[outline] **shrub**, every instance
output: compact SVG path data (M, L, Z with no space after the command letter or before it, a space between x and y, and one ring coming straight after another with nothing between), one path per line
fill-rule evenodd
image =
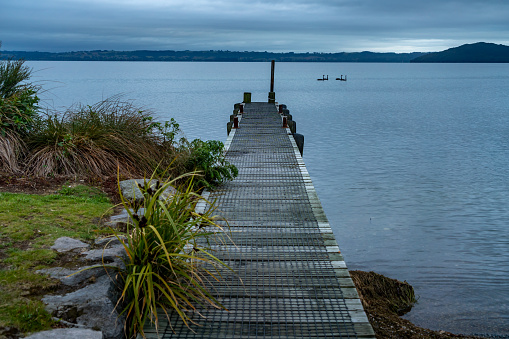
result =
M123 205L128 211L130 217L127 226L127 239L117 236L123 244L128 255L125 261L125 270L120 273L124 284L120 300L125 306L122 313L127 316L126 329L130 336L134 336L138 333L144 336L143 328L147 320L155 324L157 330L158 317L157 308L162 308L169 318L168 312L174 311L188 327L193 321L187 312L194 310L197 304L208 304L221 309L221 306L206 289L207 279L218 279L218 274L206 269L199 263L215 266L225 266L222 262L212 255L207 245L208 241L199 241L199 239L210 236L222 231L221 227L216 223L213 213L215 209L211 202L203 213L197 213L195 209L198 202L206 199L191 191L193 174L191 174L187 185L182 187L172 196L164 196L163 192L174 184L178 179L160 182L152 178L139 187L144 197L143 206L129 202L122 196Z
M14 131L20 133L25 133L29 132L33 125L37 116L39 98L36 96L38 87L28 82L32 73L32 69L25 65L23 60L5 60L0 62L0 118L2 135L5 135L5 131Z
M50 115L40 120L33 132L27 139L27 146L30 151L27 163L28 173L43 176L55 174L87 175L91 174L100 176L113 174L118 166L123 175L142 175L152 171L164 157L165 153L161 147L162 136L154 133L155 126L149 113L139 109L128 102L121 101L117 96L98 103L93 106L79 106L71 108L60 117L56 115Z
M0 61L0 169L4 172L11 174L17 174L21 172L19 160L24 154L24 146L23 137L27 135L32 129L38 117L37 112L39 99L36 94L38 87L28 82L31 76L32 71L30 67L25 66L23 60L12 61L12 60Z
M199 139L195 139L190 143L186 143L184 147L188 148L189 154L185 166L188 171L197 171L201 174L195 185L210 188L231 179L235 178L238 174L238 169L226 160L223 152L224 146L222 142L215 140L203 141Z

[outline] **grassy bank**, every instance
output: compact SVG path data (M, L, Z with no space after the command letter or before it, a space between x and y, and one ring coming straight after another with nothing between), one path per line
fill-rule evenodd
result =
M98 235L101 218L107 215L107 212L112 206L107 196L97 188L82 186L70 187L66 185L53 194L47 195L0 193L0 330L11 326L21 332L37 331L47 329L56 324L45 310L40 300L43 294L56 290L60 286L57 282L35 272L36 270L55 265L58 261L57 253L50 249L56 239L63 236L67 236L89 242Z

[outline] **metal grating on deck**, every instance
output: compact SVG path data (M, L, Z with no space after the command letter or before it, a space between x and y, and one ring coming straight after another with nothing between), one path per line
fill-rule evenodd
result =
M224 279L211 285L212 292L229 311L208 308L199 310L204 317L195 319L200 325L189 329L172 313L171 326L164 320L160 324L160 338L371 338L375 337L365 315L352 282L299 153L287 128L282 128L281 118L274 104L262 103L250 103L245 106L239 129L233 131L229 138L227 158L239 168L239 177L210 193L211 200L217 199L219 212L229 221L231 239L235 245L217 245L215 254L234 270L235 275L225 269L222 273ZM147 328L147 335L151 338L157 337L153 329ZM162 313L160 319L166 319Z

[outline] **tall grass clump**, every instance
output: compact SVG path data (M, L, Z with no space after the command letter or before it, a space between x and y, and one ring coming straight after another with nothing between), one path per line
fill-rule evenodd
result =
M73 107L60 116L55 114L50 114L41 119L27 140L27 146L30 152L26 165L29 173L38 176L46 176L51 174L84 175L102 175L114 173L119 166L122 175L142 175L153 171L161 160L167 158L168 153L172 151L171 147L162 148L164 137L157 133L150 112L141 110L129 102L123 101L118 97L114 97L90 106L80 105Z
M157 331L158 318L157 308L163 309L169 321L170 312L176 312L182 321L188 326L194 323L193 316L197 312L196 306L205 304L218 308L223 308L207 289L208 281L219 279L219 274L212 267L225 266L220 260L213 255L208 244L210 237L222 232L222 228L216 221L214 204L207 202L208 206L203 213L197 213L196 208L198 201L206 201L204 197L191 191L194 174L183 175L189 179L186 185L180 187L170 195L164 193L177 182L181 181L183 177L162 181L156 180L152 177L139 186L144 198L141 204L129 200L122 195L122 202L129 214L126 238L117 237L123 244L127 253L125 264L125 270L120 273L123 283L122 292L119 305L125 305L122 312L126 317L126 331L130 338L140 334L145 337L143 329L146 322L154 323Z
M39 99L36 94L40 87L28 82L32 75L32 69L25 65L23 60L2 60L0 63L0 170L12 174L17 174L21 171L20 166L20 160L24 155L24 138L32 129L36 121L38 116L37 112Z

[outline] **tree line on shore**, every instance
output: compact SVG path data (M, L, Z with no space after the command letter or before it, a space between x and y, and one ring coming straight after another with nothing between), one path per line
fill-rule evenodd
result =
M295 53L291 52L285 53L261 52L245 52L213 50L207 51L175 51L171 50L159 51L142 50L132 51L95 50L91 51L84 51L62 52L54 53L50 52L2 51L1 57L5 59L12 58L28 60L63 61L190 61L235 62L265 62L273 60L280 62L409 62L414 59L425 54L420 52L406 53L391 53L357 52L349 53L345 52L337 53Z

